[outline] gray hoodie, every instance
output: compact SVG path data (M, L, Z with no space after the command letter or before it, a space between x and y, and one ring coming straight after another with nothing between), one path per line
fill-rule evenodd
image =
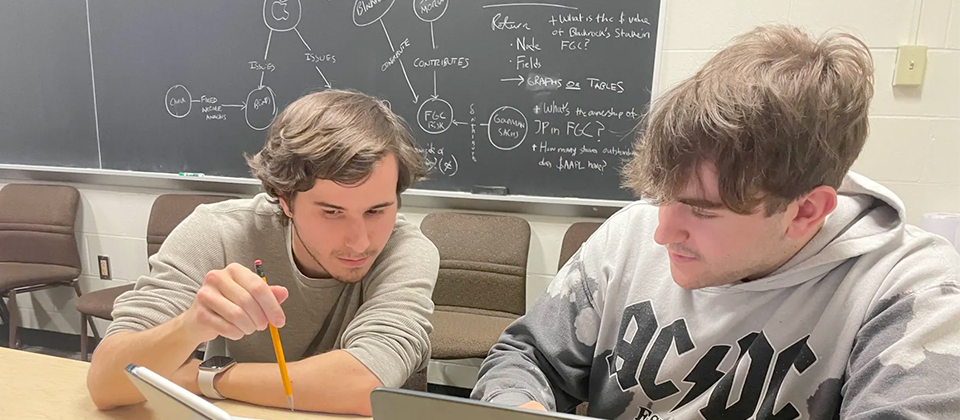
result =
M561 270L532 310L510 325L484 362L473 398L514 406L534 399L551 410L568 411L581 401L588 401L590 416L623 419L722 419L929 418L960 419L960 256L944 239L904 223L904 205L890 190L852 172L839 189L839 204L818 234L793 258L769 276L757 280L687 291L672 282L667 251L652 240L658 221L656 208L642 203L631 204L610 218L583 246Z

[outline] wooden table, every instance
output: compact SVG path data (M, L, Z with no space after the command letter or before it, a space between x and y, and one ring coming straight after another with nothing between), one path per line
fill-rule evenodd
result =
M5 348L0 348L0 419L74 419L78 420L97 419L110 420L117 419L162 420L151 408L149 403L126 407L108 411L98 411L90 399L86 385L86 379L89 363ZM261 407L233 401L216 401L216 405L235 416L265 419L314 420L326 420L363 419L362 417L307 413Z

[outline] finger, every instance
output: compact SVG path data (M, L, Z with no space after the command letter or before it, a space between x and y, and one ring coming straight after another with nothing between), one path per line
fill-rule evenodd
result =
M545 407L539 403L535 401L531 401L519 406L519 408L529 409L532 410L547 411Z
M197 322L204 324L207 327L213 330L217 335L225 337L232 340L239 340L246 335L234 325L225 320L221 316L207 308L202 307L198 308L197 317Z
M228 271L232 274L232 278L251 295L259 304L268 321L276 327L282 327L285 323L285 316L278 300L267 283L255 273L244 267L238 264L232 264L228 267Z
M256 331L256 327L252 320L242 308L232 302L222 295L218 287L207 284L198 291L197 299L204 308L208 309L236 327L245 334L251 334ZM214 283L222 283L222 280L218 280Z
M269 286L274 295L281 304L289 297L289 291L285 287L281 286Z
M256 330L261 331L266 329L268 324L266 315L258 302L251 294L232 279L227 278L217 283L216 286L223 296L230 301L241 308L251 320Z

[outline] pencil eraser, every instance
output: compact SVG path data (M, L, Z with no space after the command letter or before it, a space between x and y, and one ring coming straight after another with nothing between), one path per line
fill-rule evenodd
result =
M262 265L262 261L260 259L256 259L258 260L255 260L254 264L257 265Z

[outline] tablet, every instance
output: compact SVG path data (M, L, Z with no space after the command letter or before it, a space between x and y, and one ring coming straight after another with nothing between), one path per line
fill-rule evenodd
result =
M220 408L154 372L144 367L129 363L125 370L128 377L163 420L242 420L238 417L233 417Z
M457 397L402 389L386 388L381 387L374 390L371 395L372 410L374 420L485 420L493 419L502 420L546 420L550 419L587 420L588 418L574 415L552 412L544 412L503 406Z

